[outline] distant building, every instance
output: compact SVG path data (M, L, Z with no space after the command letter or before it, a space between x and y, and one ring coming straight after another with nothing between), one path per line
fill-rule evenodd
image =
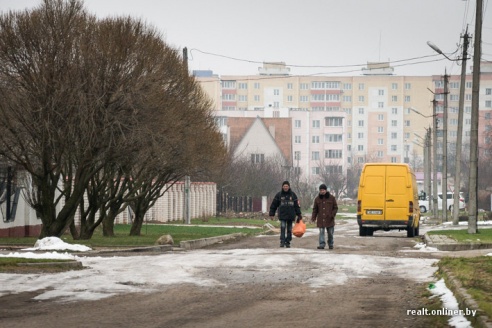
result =
M390 63L368 63L359 76L289 76L289 68L284 62L265 63L259 70L259 75L197 77L203 88L213 101L218 124L223 128L230 117L290 118L292 122L292 165L309 178L316 179L322 165L345 172L353 166L369 162L406 162L411 164L416 171L423 170L423 150L420 137L424 137L427 129L432 126L433 98L437 100L437 114L441 121L438 128L438 154L442 154L442 118L444 97L442 76L396 76ZM480 146L491 143L488 131L492 131L492 63L483 63L480 86ZM448 146L451 154L456 140L460 76L453 75L449 77L448 114ZM472 75L468 74L466 78L464 124L464 144L469 143L470 129ZM439 170L442 165L438 159L436 166ZM421 116L408 108L415 108Z

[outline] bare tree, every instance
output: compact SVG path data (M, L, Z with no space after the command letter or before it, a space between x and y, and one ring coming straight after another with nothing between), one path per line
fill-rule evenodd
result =
M342 194L346 193L347 187L347 176L343 172L341 161L337 160L331 160L319 163L320 171L319 175L321 180L330 188L330 193L334 195L338 199Z
M214 128L207 104L200 95L200 91L193 79L186 74L178 51L167 46L155 29L131 18L114 18L99 20L84 11L80 0L45 0L41 6L33 10L2 15L0 21L0 126L4 132L0 136L0 155L16 163L30 174L33 188L28 190L28 199L43 223L42 236L60 236L71 223L92 178L101 171L108 162L119 163L129 156L139 156L146 151L141 147L152 143L143 142L149 139L160 146L148 150L163 159L166 167L177 172L194 171L199 167L213 165L215 159L204 158L204 152L223 149L220 137ZM141 157L132 162L138 167L143 167L147 158Z

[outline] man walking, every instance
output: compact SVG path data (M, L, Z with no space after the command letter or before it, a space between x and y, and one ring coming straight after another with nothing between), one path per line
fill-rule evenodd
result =
M291 189L289 181L284 181L282 184L282 190L276 194L270 207L269 217L270 216L272 220L278 208L278 216L281 223L280 246L290 248L290 243L292 239L292 230L293 220L297 217L296 222L299 222L302 217L297 196Z
M325 228L328 234L328 245L330 250L334 248L334 236L335 217L337 213L338 209L337 203L335 197L328 192L325 184L321 184L319 187L319 195L315 198L313 206L311 221L316 223L319 230L319 242L318 249L324 249L326 244L325 237Z

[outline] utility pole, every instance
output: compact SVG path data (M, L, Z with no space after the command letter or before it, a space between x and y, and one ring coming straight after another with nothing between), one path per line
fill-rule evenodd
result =
M465 94L466 72L467 51L469 42L468 28L467 28L464 36L462 63L459 101L458 118L457 138L456 142L455 163L454 193L453 198L453 225L459 225L459 199L460 197L459 192L461 188L461 162L462 142L463 126L464 100Z
M431 141L430 137L431 131L431 130L430 126L425 134L425 144L424 155L425 169L424 174L425 186L427 194L430 197L431 193L431 186L430 182L431 178L431 150L430 152L431 145ZM429 205L430 203L430 198L429 199Z
M477 200L478 188L477 180L478 174L478 138L479 116L479 102L480 80L481 39L482 29L482 22L483 0L477 0L476 5L475 30L474 51L473 59L472 100L470 147L470 165L469 188L470 197L469 198L469 209L468 232L469 234L473 234L477 233L478 206L478 198Z
M448 114L448 77L447 72L445 69L444 82L444 97L443 120L443 158L442 181L442 208L443 222L447 222L447 212L448 208L447 203L447 136Z
M433 190L432 194L433 206L433 216L436 220L438 216L438 202L437 198L438 196L437 173L438 169L437 152L437 123L436 110L437 102L434 98L433 103L433 157L432 155L433 161Z
M186 175L185 177L184 192L185 190L184 207L184 217L186 225L191 223L190 212L190 205L191 199L190 190L191 184L190 180L190 176ZM188 75L188 54L187 49L185 46L183 49L183 60L184 72L187 77Z

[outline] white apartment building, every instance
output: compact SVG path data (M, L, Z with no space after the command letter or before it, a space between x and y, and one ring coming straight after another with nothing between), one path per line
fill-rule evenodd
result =
M442 138L443 95L433 95L442 93L443 76L392 76L392 69L388 63L370 64L361 76L290 76L288 67L283 63L270 63L259 69L260 75L242 76L200 76L196 78L213 101L219 125L227 125L227 117L290 117L292 121L293 168L298 168L310 178L316 178L321 166L345 173L350 166L367 162L409 162L417 172L423 169L423 148L421 138L425 137L426 129L432 127L433 101L435 96L437 101L437 116L441 120L437 132ZM452 147L456 141L458 96L460 76L449 76L448 119L448 147ZM490 117L492 95L492 70L491 74L482 73L480 104L482 131L492 128L482 117ZM469 137L471 104L471 74L466 81L464 135ZM481 142L491 142L484 137ZM481 72L487 71L487 65Z

